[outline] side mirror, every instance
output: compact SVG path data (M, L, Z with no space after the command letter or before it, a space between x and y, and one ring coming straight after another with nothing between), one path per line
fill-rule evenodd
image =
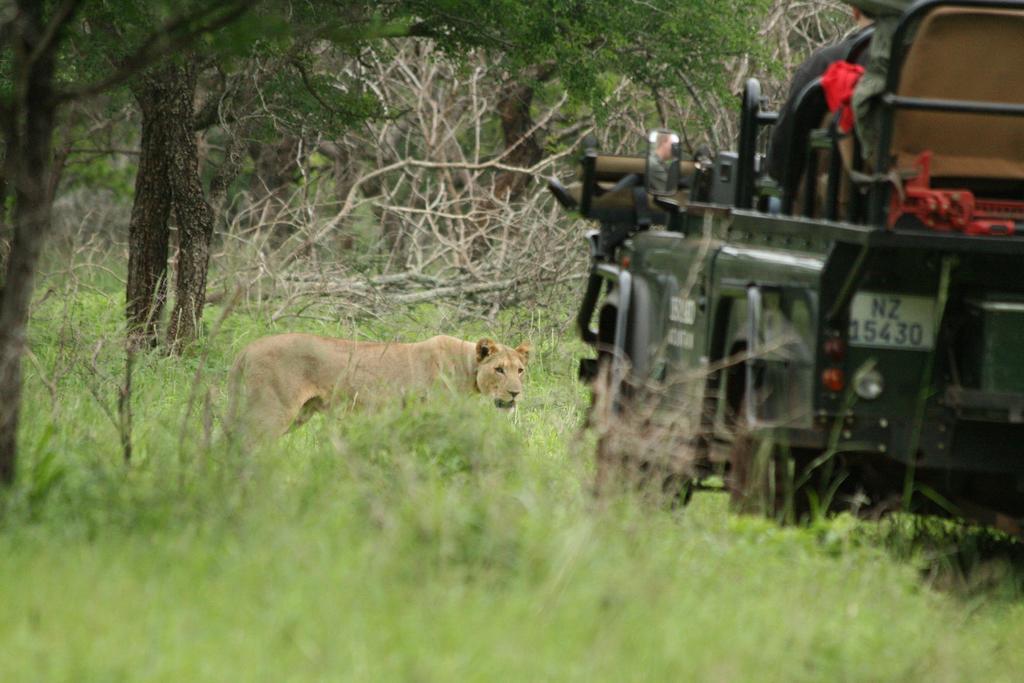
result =
M656 196L666 196L675 195L679 188L681 152L679 142L679 136L673 131L665 129L656 129L648 132L648 151L645 169L645 186L648 194Z

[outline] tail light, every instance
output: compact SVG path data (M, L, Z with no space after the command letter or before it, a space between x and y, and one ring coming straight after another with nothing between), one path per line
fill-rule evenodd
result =
M847 350L846 342L840 336L833 336L826 339L823 345L824 354L832 361L836 363L840 362L845 358Z
M841 392L846 387L845 383L846 379L843 370L836 368L828 368L823 371L821 378L823 386L829 391L835 393Z

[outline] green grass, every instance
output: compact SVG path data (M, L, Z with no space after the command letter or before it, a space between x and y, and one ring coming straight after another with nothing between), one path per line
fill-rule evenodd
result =
M568 312L514 311L489 324L430 307L362 325L293 320L270 327L261 316L235 311L200 351L183 359L142 356L134 380L134 462L125 468L112 412L122 371L119 299L102 290L43 300L32 323L18 483L0 502L0 681L609 680L929 680L1017 680L1024 667L1024 607L1018 550L980 532L898 518L877 524L841 517L798 529L729 514L724 496L702 492L686 510L666 510L628 496L598 503L590 495L592 437L580 431L587 396L574 380L574 362L582 349L569 339ZM225 447L217 433L225 373L234 353L251 338L286 329L377 339L418 339L443 331L471 338L488 333L510 343L529 336L537 346L519 419L511 421L481 401L444 395L371 413L322 416L258 453L243 455ZM215 328L221 311L211 309L206 328Z

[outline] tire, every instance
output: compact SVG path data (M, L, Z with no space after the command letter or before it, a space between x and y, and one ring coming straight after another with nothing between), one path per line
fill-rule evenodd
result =
M653 434L657 429L645 415L646 382L638 380L647 376L650 332L651 296L648 284L640 277L633 281L624 348L615 352L625 354L625 370L617 382L612 372L612 352L605 350L599 354L596 377L592 385L592 403L587 423L597 431L595 493L599 496L617 490L634 490L674 505L686 505L692 497L694 479L652 446L659 441ZM602 307L599 337L607 346L614 346L617 312L614 306Z
M844 477L834 478L831 467L821 467L816 450L789 448L768 439L758 438L748 434L740 434L735 437L730 453L727 483L732 508L739 513L763 515L782 523L801 523L810 521L815 514L822 514L835 507L836 493Z
M636 388L628 379L619 387L612 387L611 357L600 359L597 376L592 387L593 397L588 423L598 434L595 456L596 462L594 491L598 498L619 491L632 490L672 506L686 506L692 497L694 478L681 470L649 447L656 440L650 420L644 419L637 407L643 400Z

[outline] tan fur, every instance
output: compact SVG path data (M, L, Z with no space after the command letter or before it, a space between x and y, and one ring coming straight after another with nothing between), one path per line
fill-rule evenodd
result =
M372 343L329 338L307 334L281 334L261 338L249 344L238 355L231 370L230 385L232 405L229 418L230 428L240 430L248 441L281 435L293 425L302 423L314 412L335 405L365 406L408 393L423 393L440 384L462 393L481 393L503 408L513 408L522 394L522 378L530 351L528 342L513 349L486 338L474 343L447 336L438 336L418 343Z

